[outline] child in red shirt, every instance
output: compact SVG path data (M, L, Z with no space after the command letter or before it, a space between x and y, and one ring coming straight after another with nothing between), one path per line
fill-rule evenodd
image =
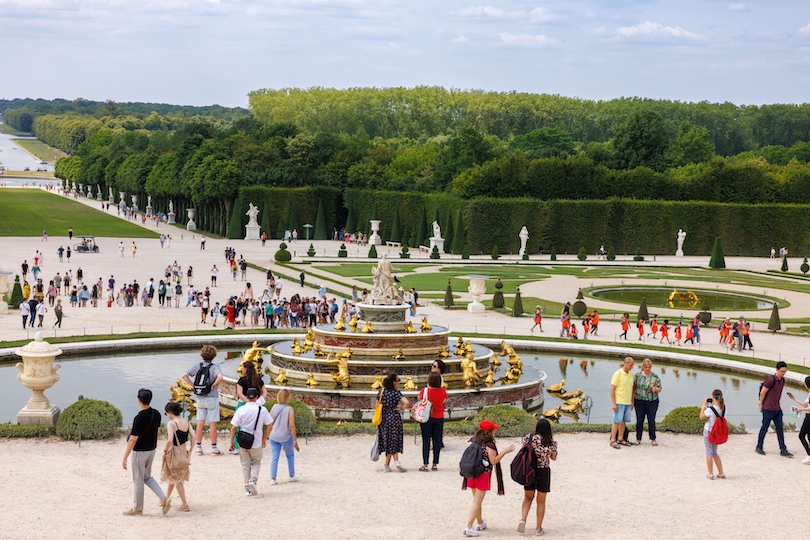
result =
M668 331L669 331L668 326L668 320L665 319L663 323L660 328L662 335L661 339L660 339L659 343L661 343L666 339L667 343L671 345L672 342L670 341Z
M651 332L647 335L650 336L650 334L653 338L657 337L656 335L658 331L658 325L657 318L653 317L650 324Z
M570 339L574 339L574 340L578 339L576 326L575 324L571 324L569 335Z
M639 335L639 338L640 342L643 338L644 332L644 319L640 319L637 323L637 327Z
M678 346L681 346L682 332L682 324L679 322L675 329L675 341L677 342Z
M621 323L622 333L619 337L624 337L625 340L627 340L627 333L629 329L630 324L629 323L629 314L625 313L622 318Z

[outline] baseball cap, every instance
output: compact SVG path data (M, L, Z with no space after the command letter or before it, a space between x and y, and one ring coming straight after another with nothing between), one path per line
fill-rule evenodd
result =
M483 430L497 430L500 428L490 420L484 420L479 424L479 428Z
M244 395L248 398L255 398L259 396L260 394L257 388L251 387L252 388L248 388Z

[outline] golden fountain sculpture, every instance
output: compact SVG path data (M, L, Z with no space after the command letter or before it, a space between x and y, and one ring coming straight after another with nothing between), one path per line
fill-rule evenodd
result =
M383 385L382 376L378 375L376 378L375 382L372 384L371 388L375 390L380 389Z
M326 356L326 354L322 349L320 345L321 344L315 344L314 348L313 355L318 358Z
M351 359L353 352L350 346L347 346L346 351L342 352L340 356L340 357L346 359L346 360Z
M462 370L462 378L466 387L470 387L476 384L481 380L477 370L477 366L472 352L468 352L460 362L460 366Z
M284 369L280 369L279 372L278 376L274 379L274 382L279 385L286 385L288 381L286 374L286 372Z
M406 326L405 329L405 333L407 333L411 334L416 333L416 329L413 327L413 323L410 321L409 321Z
M452 355L448 352L446 346L442 345L441 344L440 349L438 354L440 359L441 358L448 358Z
M676 304L680 306L685 305L693 309L700 301L699 297L691 290L681 291L675 289L668 296L668 303L670 307L675 307Z
M423 317L421 323L420 328L423 333L425 332L429 332L432 330L432 326L429 324L428 319L427 317Z
M311 348L315 343L315 335L314 330L310 327L307 332L304 338L304 346L307 348Z
M303 352L303 348L300 342L296 336L294 339L293 337L293 343L291 347L291 350L294 355L299 355Z
M348 388L351 384L351 380L348 368L348 359L344 356L346 353L333 359L331 357L331 353L329 353L325 362L327 365L336 365L338 369L337 372L332 373L332 377L335 383L339 385L343 388Z
M374 333L374 331L372 327L371 321L367 320L366 319L364 326L360 332L366 334L370 333Z
M334 330L340 332L345 332L346 328L346 324L345 319L344 317L341 317L334 327Z
M564 393L565 391L564 387L565 383L565 379L562 379L560 383L552 385L551 385L546 389L550 393Z
M465 356L466 351L464 343L462 337L459 337L458 340L454 346L455 349L454 354L457 356L461 357Z
M310 372L307 379L306 383L306 386L311 388L319 386L319 382L314 378L314 373Z
M404 389L410 391L415 390L419 387L414 383L413 379L414 378L410 375L406 377L406 381L404 385Z
M352 333L357 331L357 327L359 323L357 315L356 314L351 317L350 323L349 321L348 325L351 329Z
M404 354L403 350L404 349L400 348L397 353L392 358L396 360L403 360L407 357Z
M170 401L185 404L185 408L190 411L196 410L196 402L190 397L193 393L193 386L185 382L182 378L178 378L174 386L170 386L171 397Z
M488 387L490 387L494 385L496 381L494 377L494 371L490 368L484 382Z

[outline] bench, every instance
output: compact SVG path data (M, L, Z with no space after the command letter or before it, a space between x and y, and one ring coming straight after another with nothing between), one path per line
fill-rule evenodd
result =
M389 241L385 243L387 247L401 247L401 243L399 242L393 242Z
M429 253L431 252L431 249L429 247L425 246L419 246L419 248L420 252Z

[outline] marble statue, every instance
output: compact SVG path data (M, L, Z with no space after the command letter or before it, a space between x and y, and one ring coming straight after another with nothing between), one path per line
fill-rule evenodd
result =
M151 195L148 195L147 198L147 207L151 207L152 205L152 199Z
M370 297L370 304L387 305L397 305L402 303L402 299L399 294L392 277L392 266L386 252L383 252L377 266L372 268L373 284Z
M113 199L114 197L112 189L109 185L108 188L108 197L109 199Z
M432 222L433 232L433 238L441 238L441 230L439 225L437 221Z
M248 227L253 226L258 226L257 217L259 213L259 208L252 203L249 203L249 208L245 215L249 216L249 220Z
M174 213L173 206L173 201L170 200L168 204L168 213Z
M526 226L523 226L519 233L520 245L519 256L523 256L526 250L526 247L529 236L528 230Z
M683 244L686 237L686 233L680 228L677 235L677 247L676 256L683 257Z

